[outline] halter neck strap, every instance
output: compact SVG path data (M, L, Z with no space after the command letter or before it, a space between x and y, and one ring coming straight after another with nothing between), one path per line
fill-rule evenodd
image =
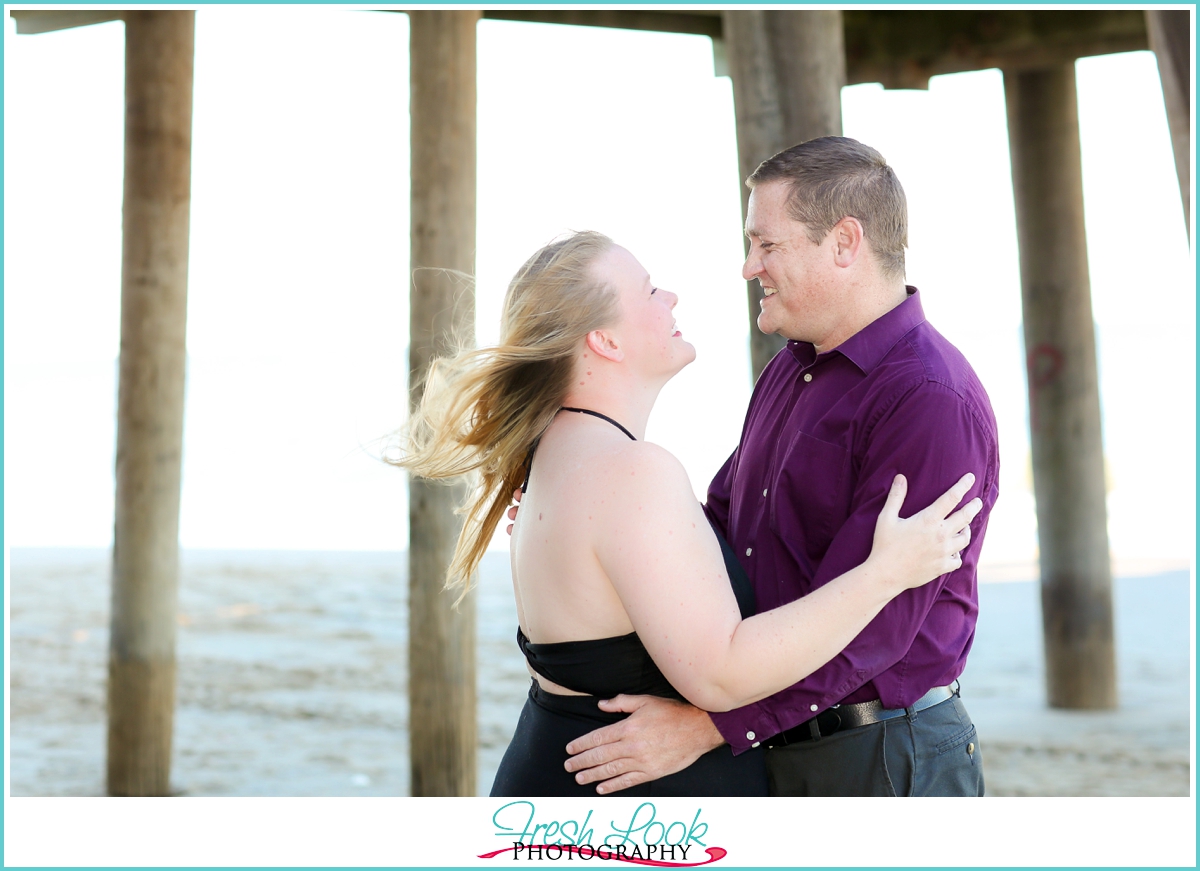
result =
M590 415L604 420L618 428L631 440L637 441L636 437L620 423L604 414L593 410L562 406L561 410ZM527 454L525 462L525 478L521 488L523 493L527 493L532 467L533 456L541 439L537 439L530 448Z
M587 409L563 406L559 409L583 414L587 414L604 420L618 428L631 440L637 441L636 437L620 423L604 414L596 411Z

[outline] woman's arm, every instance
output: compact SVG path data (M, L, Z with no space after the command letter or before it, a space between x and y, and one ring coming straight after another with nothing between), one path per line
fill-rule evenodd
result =
M974 479L969 474L927 509L905 520L897 516L905 494L905 480L898 476L877 525L873 549L867 561L797 601L749 619L741 620L718 547L681 464L666 450L641 441L621 450L609 469L598 469L590 497L601 519L594 548L644 645L669 681L693 704L708 711L725 711L760 699L799 681L835 656L901 591L927 582L958 567L957 553L969 543L969 523L979 509L978 499L954 511Z

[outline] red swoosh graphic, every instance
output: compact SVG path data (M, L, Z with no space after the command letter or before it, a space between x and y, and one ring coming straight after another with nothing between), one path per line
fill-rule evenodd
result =
M718 847L707 847L704 852L710 857L706 860L699 862L678 862L630 857L619 854L612 848L603 845L595 850L604 850L610 855L605 857L593 852L594 857L604 860L613 859L635 864L662 867L695 867L710 864L723 858L728 854L726 849ZM556 846L565 852L581 853L581 847L574 845L523 845L519 847L512 847L478 855L479 858L490 859L508 852L520 849L545 849L549 846Z

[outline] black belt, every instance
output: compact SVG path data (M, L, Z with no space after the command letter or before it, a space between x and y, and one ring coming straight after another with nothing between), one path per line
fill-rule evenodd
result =
M908 708L884 709L880 700L875 700L848 705L833 706L807 721L774 736L763 743L768 747L777 747L827 737L835 733L899 717L927 709L943 702L958 694L958 687L956 681L954 686L945 686L933 688Z

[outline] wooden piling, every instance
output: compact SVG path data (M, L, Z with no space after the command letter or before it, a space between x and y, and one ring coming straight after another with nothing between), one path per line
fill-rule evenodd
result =
M1117 705L1111 571L1108 541L1099 393L1083 209L1082 179L1074 63L1045 69L1004 73L1018 232L1036 508L1040 554L1042 602L1049 704L1057 708L1110 709Z
M842 135L841 90L846 80L842 14L839 10L794 11L726 10L722 13L724 38L734 94L740 177L743 182L763 160L790 146L821 136ZM762 291L755 280L747 284L750 322L752 377L756 380L765 365L785 343L783 336L763 334L757 327ZM744 220L750 191L741 185L742 207Z
M1162 86L1185 220L1190 230L1190 120L1192 100L1190 74L1190 37L1192 28L1189 10L1145 10L1147 33L1151 48L1156 55Z
M191 149L194 13L190 11L126 11L126 103L121 320L117 422L116 491L107 718L107 792L115 796L163 796L169 794L175 681L175 633L179 555L178 540L184 395Z
M410 15L411 104L411 199L410 384L419 385L432 357L448 350L451 337L473 335L476 204L476 25L482 14L477 11L412 11ZM409 731L413 796L474 796L476 789L475 596L471 593L455 611L443 585L461 523L453 511L464 495L461 486L448 487L410 476L409 605Z

